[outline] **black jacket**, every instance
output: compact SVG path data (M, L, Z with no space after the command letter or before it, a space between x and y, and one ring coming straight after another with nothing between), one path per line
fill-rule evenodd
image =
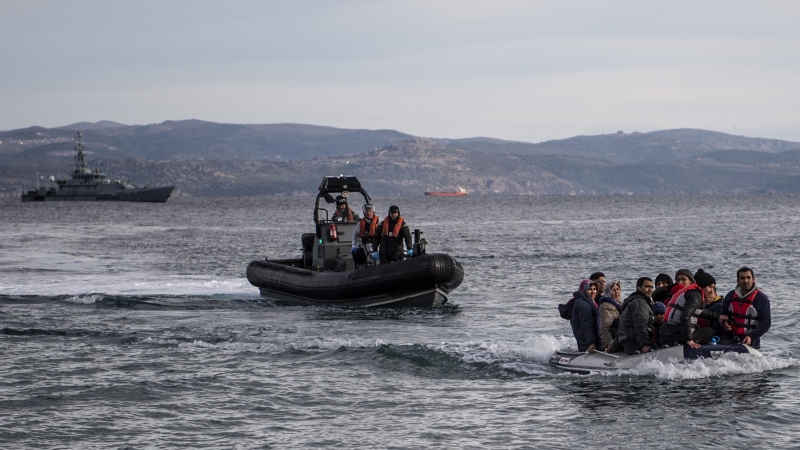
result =
M661 337L661 343L669 345L676 342L683 344L693 339L694 333L697 327L697 318L701 317L710 321L718 321L719 314L711 310L704 309L702 294L699 289L692 289L683 294L685 300L681 314L679 323L668 323L669 318L665 314L664 322L660 329Z
M393 230L398 221L391 221L387 216L378 226L377 233L381 234L378 249L381 263L392 262L401 260L404 252L403 245L404 242L407 250L412 248L412 239L411 234L405 220L397 236L383 236L382 233L384 222L388 221L388 230Z
M652 311L652 307L653 303L652 299L639 291L635 291L626 298L623 303L619 327L617 335L617 340L621 345L625 342L634 343L636 348L640 349L645 346L649 346L655 349L655 344L652 340L652 333L654 321L654 315Z
M601 349L601 340L599 334L599 319L597 307L594 301L584 294L576 291L573 295L574 301L572 308L570 319L570 324L578 346L578 351L586 351L593 343L597 349Z

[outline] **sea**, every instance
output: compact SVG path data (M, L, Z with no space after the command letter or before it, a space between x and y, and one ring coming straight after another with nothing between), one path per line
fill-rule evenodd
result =
M279 306L262 298L244 277L247 264L255 259L300 257L300 234L312 231L313 197L172 198L165 204L55 202L22 204L18 199L0 198L0 448L399 448L796 448L800 447L800 195L714 196L471 196L454 198L414 197L373 199L380 213L395 203L411 228L422 229L430 252L447 252L463 264L466 278L444 307L433 309L374 309ZM631 370L585 375L563 373L548 364L555 351L576 346L568 322L559 317L556 306L567 301L581 280L596 270L622 282L624 296L634 291L636 278L701 267L715 277L720 294L732 289L740 266L750 266L772 305L772 328L762 340L762 356L732 355L710 360L646 362Z

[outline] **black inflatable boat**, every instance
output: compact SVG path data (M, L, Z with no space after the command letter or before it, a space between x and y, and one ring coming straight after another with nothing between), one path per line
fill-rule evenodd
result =
M330 220L321 202L334 203L332 193L348 197L353 191L362 194L366 203L371 203L371 199L354 176L324 177L319 189L314 210L315 233L302 234L303 256L297 259L269 260L252 261L247 268L247 280L259 289L262 297L287 305L327 305L369 307L431 307L440 306L447 302L449 293L462 283L464 275L462 266L450 255L438 253L426 254L426 239L420 237L422 231L414 230L413 257L389 264L378 264L368 256L369 252L360 249L355 255L351 255L351 239L358 222L343 222Z

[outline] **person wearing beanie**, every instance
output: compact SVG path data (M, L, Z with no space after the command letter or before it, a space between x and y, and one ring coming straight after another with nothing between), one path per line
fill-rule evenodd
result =
M727 323L723 322L724 334L723 339L737 340L743 344L748 345L756 349L760 349L760 338L771 328L771 315L769 298L757 288L754 272L749 267L742 267L737 272L737 287L727 294L722 304L723 313L730 315L731 321Z
M665 286L671 286L674 284L672 279L669 275L665 273L660 273L655 279L655 289L657 289L661 288Z
M596 349L601 348L601 341L599 333L599 321L598 310L594 300L597 289L595 283L588 279L584 279L580 284L578 290L573 293L572 308L569 318L575 339L577 340L578 351L585 351L592 354Z
M377 250L379 254L380 264L395 262L402 260L404 253L403 246L404 242L408 255L412 256L412 241L411 234L405 220L400 214L399 206L393 205L389 209L388 214L378 227L378 231L380 234L380 241Z
M680 269L676 272L675 279L675 284L680 284L684 286L688 286L695 281L694 277L689 269Z
M669 301L674 293L672 289L675 285L671 277L665 273L660 273L655 280L655 289L651 298L656 302L661 302L665 303Z
M653 303L651 297L654 286L652 279L646 277L642 277L637 280L636 286L637 290L626 298L622 305L622 312L620 316L619 327L613 348L622 347L626 354L647 353L656 348L656 344L652 338L652 330L654 319L652 308Z
M711 341L715 334L713 328L698 328L697 324L699 318L711 321L727 320L727 316L721 315L713 311L704 309L704 288L716 283L714 277L699 269L695 275L689 274L694 282L684 287L674 294L666 306L664 321L660 330L660 342L665 345L673 345L686 344L693 348L697 348ZM676 275L676 280L680 277L687 277L682 268Z
M654 316L653 333L653 340L659 348L661 347L660 338L660 328L663 322L664 317L664 313L666 309L665 303L660 302L654 302L652 308Z

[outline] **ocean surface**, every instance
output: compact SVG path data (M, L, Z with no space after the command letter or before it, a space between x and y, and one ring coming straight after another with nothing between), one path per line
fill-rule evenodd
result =
M424 230L429 252L448 252L464 265L465 280L442 309L353 309L330 307L282 307L261 299L243 274L252 259L299 256L301 233L312 230L313 197L175 198L164 204L102 203L23 203L2 198L0 211L0 448L653 448L797 448L800 444L800 306L798 291L800 259L800 195L760 196L655 196L376 198L378 211L397 203L410 226ZM556 349L575 345L568 322L559 317L555 306L568 300L582 278L597 270L622 281L624 296L633 291L636 278L702 267L716 277L721 294L734 287L736 269L746 264L755 270L758 284L771 298L773 326L762 342L764 357L734 356L689 362L646 363L632 370L610 374L577 375L562 373L547 364Z

